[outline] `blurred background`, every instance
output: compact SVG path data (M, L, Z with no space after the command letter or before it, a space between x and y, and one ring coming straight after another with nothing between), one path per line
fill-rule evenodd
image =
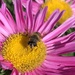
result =
M14 9L13 5L12 0L4 0L7 5L7 7L10 11L12 14L13 16L14 14Z

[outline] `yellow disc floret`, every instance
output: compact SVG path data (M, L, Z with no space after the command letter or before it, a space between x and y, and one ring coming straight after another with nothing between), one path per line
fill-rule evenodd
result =
M50 15L51 15L54 10L59 9L60 11L65 10L64 14L63 15L59 21L59 23L62 23L63 22L72 16L72 10L69 4L64 1L66 0L49 0L45 2L42 6L43 7L48 6L48 11L47 12L46 19L48 19Z
M7 39L3 44L2 53L3 56L5 60L6 60L12 63L15 68L20 72L22 73L32 70L36 68L43 63L44 60L46 55L46 48L43 42L42 41L38 42L37 41L37 46L36 46L32 48L28 45L29 36L24 34L18 33L20 34L14 34L12 35L8 38Z

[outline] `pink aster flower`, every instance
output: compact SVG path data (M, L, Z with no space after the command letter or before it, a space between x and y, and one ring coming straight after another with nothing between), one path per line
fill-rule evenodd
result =
M37 10L40 10L41 4L45 3L44 2L43 0L36 0L34 1L32 0L32 13L35 14L39 11ZM27 1L29 0L20 0L22 1L22 5L26 8L27 4Z
M70 52L75 52L75 32L73 32L65 36L63 36L64 33L70 28L71 28L75 21L74 17L69 18L68 20L61 24L58 28L54 29L54 25L55 26L57 21L61 18L64 11L55 10L52 14L45 23L44 20L46 13L47 7L46 7L42 10L38 12L35 16L33 15L32 14L32 7L31 0L30 0L27 2L26 13L25 12L22 8L21 0L13 0L15 12L15 16L16 22L13 18L11 14L7 8L5 3L3 3L0 9L0 66L4 69L8 69L12 70L12 71L11 75L72 75L70 74L75 75L75 57L73 56L70 57L66 56L61 56L64 54ZM38 32L41 36L40 40L36 43L37 45L32 47L32 48L28 45L28 41L29 41L31 35L36 32Z
M37 11L38 10L40 9L41 5L48 1L50 0L45 0L45 1L44 3L44 0L34 0L36 1L32 0L33 2L32 1L33 7L32 5L33 9L33 13L34 15ZM63 1L64 1L69 4L73 12L73 15L75 15L75 0L62 0ZM22 3L25 8L26 6L26 2L29 0L22 0ZM35 6L35 7L34 8L34 6ZM61 0L60 0L60 1L61 1Z
M73 12L74 17L75 15L75 0L66 0L67 3L70 4L71 8Z
M48 8L46 16L46 20L47 20L54 10L59 9L60 11L65 10L65 12L61 19L58 21L60 24L62 23L72 16L75 16L75 1L73 0L34 0L36 1L32 0L32 6L33 4L32 9L32 13L35 14L39 11L37 10L40 10L40 8L45 8L43 7L48 6ZM25 8L26 6L26 2L29 0L22 0L22 4Z

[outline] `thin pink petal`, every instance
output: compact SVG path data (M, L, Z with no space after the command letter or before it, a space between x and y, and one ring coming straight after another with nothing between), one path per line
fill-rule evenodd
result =
M31 71L30 71L26 73L28 74L26 75L33 75Z
M45 60L43 64L41 65L47 68L58 69L60 68L59 63L54 62Z
M34 29L35 27L34 32L37 32L40 27L41 27L44 22L45 14L46 16L47 7L45 7L37 16L35 21L35 25Z
M33 20L32 11L31 0L29 0L27 3L26 11L27 13L27 32L31 33L31 31L33 24Z
M75 20L75 17L72 17L70 18L61 25L56 29L44 37L43 37L42 41L43 39L44 42L52 39L56 37L61 34L65 33L69 28L72 28L70 27L74 24Z
M63 70L63 72L61 72L61 74L66 75L72 75L70 74L75 75L75 67L73 68L71 68Z
M51 32L56 24L57 21L58 23L58 20L63 16L61 15L65 12L63 10L62 12L58 12L52 19L49 23L50 24L46 25L46 27L42 33L43 35L43 33L47 35L47 34Z
M66 36L54 39L49 42L45 43L47 48L51 50L54 49L52 50L56 49L60 49L64 47L68 44L74 42L75 38L75 32L72 33Z
M0 33L0 42L1 42L5 41L5 37Z
M8 9L6 9L6 13L7 19L14 33L16 33L16 25L15 21L12 16Z
M19 0L13 0L15 12L16 19L17 27L18 32L24 32L25 31L25 27L24 24L25 26L25 21L24 20L22 8L21 1Z
M70 42L72 43L68 43L63 47L57 49L53 49L53 53L52 51L51 54L55 54L56 55L66 53L71 52L75 52L75 42Z
M67 57L63 56L65 57L57 56L53 56L47 55L47 56L46 60L58 63L62 66L62 65L65 66L73 66L71 67L75 66L75 57Z
M3 2L1 9L1 11L7 20L9 24L13 31L14 32L15 32L15 28L16 28L15 22L11 14L7 8L6 9L6 4ZM15 27L14 28L14 26L15 26Z
M32 1L32 12L35 16L36 14L40 9L40 7L41 5L36 2ZM29 0L22 0L22 4L25 9L27 5L27 1Z
M32 71L32 74L35 75L36 75L35 71Z
M50 75L61 75L63 74L53 73L49 72L45 72L45 74Z
M55 10L46 22L39 28L38 32L42 33L45 29L47 26L48 24L49 26L49 24L54 17L59 13L59 10Z
M42 0L34 0L40 4L43 4L45 2Z
M15 69L14 68L11 74L12 75L18 75L18 71Z
M5 59L1 56L3 55L0 55L0 61L4 60Z
M11 63L7 62L3 62L5 61L1 62L1 64L2 68L7 69L12 69L13 67L13 65Z
M4 26L0 26L0 33L7 37L10 35L8 34L10 34Z
M60 71L58 69L55 69L55 67L53 68L51 66L53 66L54 63L54 66L56 66L55 63L52 62L51 66L49 65L50 67L47 67L43 65L40 67L40 70L42 70L44 73L46 70L47 72L55 72L55 73L63 72L61 70ZM58 65L58 64L57 64Z
M26 71L24 75L28 75Z
M0 19L4 25L8 30L10 33L13 33L12 29L9 24L7 20L3 14L2 13L1 11L0 13Z
M6 5L3 1L3 0L0 0L1 1L2 1L2 3L0 11L3 11L1 12L5 14Z
M40 9L41 5L35 2L32 2L32 12L35 16Z
M57 44L60 43L64 43L73 41L75 41L71 39L74 39L75 33L75 32L73 32L69 34L68 35L57 38L47 42L44 43L47 45L51 45L51 46L57 43Z
M35 70L36 74L37 75L43 75L41 71L37 69Z

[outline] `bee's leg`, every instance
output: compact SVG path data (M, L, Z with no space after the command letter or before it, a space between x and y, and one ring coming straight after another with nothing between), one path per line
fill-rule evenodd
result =
M34 44L32 45L37 46L37 43L35 42L32 43Z
M37 46L37 43L35 42L30 41L29 40L28 45L30 45L31 48Z
M32 43L28 43L28 44L32 49L33 45Z

